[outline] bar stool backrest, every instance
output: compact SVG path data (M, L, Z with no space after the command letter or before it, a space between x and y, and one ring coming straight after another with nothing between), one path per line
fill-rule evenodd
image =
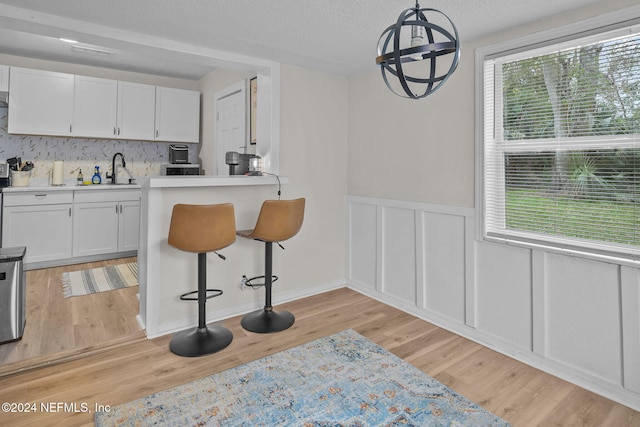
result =
M304 220L305 198L290 200L267 200L263 202L255 228L248 237L266 242L280 242L289 239L297 234L301 227Z
M216 251L226 247L235 242L236 236L235 216L233 204L229 203L224 204L202 205L176 204L173 208L168 238L168 243L178 249L189 252L202 253Z

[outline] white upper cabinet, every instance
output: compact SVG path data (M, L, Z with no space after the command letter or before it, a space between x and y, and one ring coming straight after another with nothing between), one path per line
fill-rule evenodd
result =
M1 65L0 66L0 92L7 92L9 89L9 66Z
M161 141L184 142L199 142L200 97L200 93L196 91L178 89L162 87L156 87L156 112L155 116L156 122L156 128L155 139Z
M151 85L118 81L118 88L117 129L117 137L121 139L146 140L154 140L155 128L155 86Z
M199 143L200 123L200 92L151 85L14 67L0 66L0 92L4 83L9 82L8 132L14 134L69 136L91 138L114 138L118 139Z
M116 138L116 118L118 94L118 83L114 80L89 77L76 75L75 78L73 135L81 137L112 138Z
M74 80L74 75L68 74L14 67L10 67L10 80L8 126L8 133L67 136L72 135Z

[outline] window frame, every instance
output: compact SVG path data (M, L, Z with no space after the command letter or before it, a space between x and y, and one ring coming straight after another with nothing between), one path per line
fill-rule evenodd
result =
M637 267L640 262L640 250L627 252L613 251L605 244L592 244L589 248L581 246L559 236L551 238L533 238L530 233L522 233L512 230L502 235L488 235L485 225L485 217L488 209L496 210L495 202L485 200L485 165L487 158L484 141L488 135L493 136L496 125L485 123L485 109L495 109L495 100L493 94L485 91L485 68L488 60L519 54L527 55L538 50L562 46L587 37L594 37L624 28L637 26L640 32L640 5L638 5L556 28L494 44L477 48L475 52L475 161L476 241L495 242L523 247L570 254L631 264ZM501 111L494 111L494 120L502 120ZM537 145L535 139L526 144L532 148ZM504 172L500 176L504 181ZM500 189L505 189L504 182Z

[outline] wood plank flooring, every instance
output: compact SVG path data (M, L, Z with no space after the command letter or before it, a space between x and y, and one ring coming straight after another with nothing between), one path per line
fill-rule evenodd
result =
M95 348L124 340L129 341L134 338L144 339L144 333L135 319L139 311L138 287L133 287L78 297L64 298L62 283L62 273L137 261L134 257L36 270L26 271L26 326L21 340L0 345L0 375L40 363L49 363L55 359L85 352Z
M223 322L234 333L234 340L229 347L218 353L200 358L181 358L168 350L169 336L120 344L114 347L102 349L82 358L0 378L0 402L36 403L37 413L0 413L0 426L92 425L95 405L115 405L175 386L350 328L367 337L483 407L517 426L640 426L640 413L561 380L346 288L280 305L275 308L291 310L297 317L293 328L276 334L264 335L250 333L241 328L239 316ZM91 412L70 412L42 413L39 405L59 402L79 406L84 403Z

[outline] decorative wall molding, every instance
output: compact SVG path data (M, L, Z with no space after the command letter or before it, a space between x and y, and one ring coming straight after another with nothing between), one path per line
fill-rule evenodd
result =
M516 359L640 411L640 269L615 262L499 243L476 240L475 227L476 221L474 209L354 196L347 196L347 280L351 288Z

